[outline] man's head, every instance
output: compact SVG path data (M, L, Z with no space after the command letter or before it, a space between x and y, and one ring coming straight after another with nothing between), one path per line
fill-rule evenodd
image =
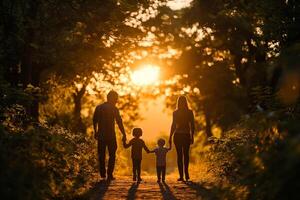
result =
M107 102L108 102L114 105L117 103L118 99L118 93L113 90L111 90L107 95Z

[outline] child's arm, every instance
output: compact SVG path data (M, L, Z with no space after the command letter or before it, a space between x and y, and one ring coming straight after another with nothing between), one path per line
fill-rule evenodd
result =
M155 153L155 150L151 150L147 153Z
M123 147L125 148L129 148L132 144L132 140L130 140L128 144L127 144L125 140L123 140Z
M151 153L147 146L146 147L145 142L143 142L143 146L144 150L148 153Z

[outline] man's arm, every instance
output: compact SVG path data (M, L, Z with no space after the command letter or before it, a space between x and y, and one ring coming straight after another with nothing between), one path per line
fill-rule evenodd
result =
M99 132L98 134L98 127L99 129L98 125L99 121L98 123L99 118L99 116L98 118L99 112L98 108L97 106L94 112L93 119L94 136L95 139L99 138L98 137Z
M125 130L123 124L123 122L118 109L117 108L116 115L116 121L118 125L119 129L121 131L123 138L121 139L126 141L126 135Z

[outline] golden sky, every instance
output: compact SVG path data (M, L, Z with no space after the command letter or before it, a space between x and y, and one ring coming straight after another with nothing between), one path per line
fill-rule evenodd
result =
M141 114L144 119L142 121L138 121L136 122L136 126L138 126L142 128L144 133L142 137L146 141L153 141L157 140L160 136L167 135L169 134L172 118L172 111L165 108L164 97L160 97L156 99L148 100L147 102L143 102L140 104L140 108Z

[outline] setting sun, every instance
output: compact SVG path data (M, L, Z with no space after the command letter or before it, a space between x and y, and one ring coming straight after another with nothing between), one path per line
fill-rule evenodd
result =
M132 73L131 78L134 84L139 85L148 85L156 83L159 79L160 68L158 66L154 65L146 65L138 69Z

